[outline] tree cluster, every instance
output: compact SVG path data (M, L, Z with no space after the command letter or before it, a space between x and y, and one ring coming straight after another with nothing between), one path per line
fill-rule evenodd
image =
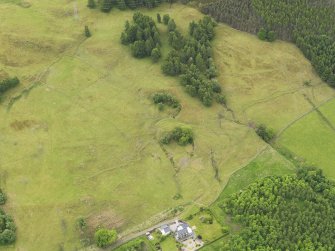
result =
M335 27L334 23L335 17L335 2L328 0L262 0L220 0L208 4L203 7L203 11L220 21L226 22L236 28L253 33L257 33L261 39L267 40L271 40L278 36L279 38L295 42L312 64L322 79L335 88Z
M94 239L97 246L101 248L104 248L111 245L112 244L117 240L117 233L115 230L111 230L103 228L101 228L97 230L94 235Z
M257 135L262 138L265 142L269 143L274 139L275 135L274 131L272 129L268 128L263 124L259 124L261 125L257 126L256 131Z
M133 21L131 25L129 21L126 22L124 31L121 35L121 40L122 44L126 45L130 45L133 56L137 58L152 57L152 59L155 63L161 57L160 48L160 44L161 44L159 32L154 21L151 17L143 15L142 13L136 12L133 16Z
M188 145L189 144L193 144L194 138L192 130L190 128L180 127L176 127L176 128L167 134L161 139L161 143L164 144L169 144L173 141L182 146Z
M16 77L12 77L14 78L8 78L4 80L0 81L0 95L7 91L8 90L13 88L17 86L20 82L18 78Z
M162 70L166 75L175 76L179 76L180 74L181 83L191 96L199 98L204 105L211 106L214 100L223 104L225 103L225 99L221 92L221 88L216 79L217 75L217 70L212 57L212 52L211 41L215 35L214 28L217 24L209 17L207 16L198 22L191 22L189 26L189 35L186 39L178 30L173 19L169 18L168 23L169 36L168 39L170 45L173 49L169 53L162 66Z
M0 246L3 245L8 245L14 243L16 239L16 227L14 221L12 217L8 215L0 208ZM6 196L0 188L0 205L1 205L5 204L6 200Z
M135 9L143 7L149 8L153 8L156 7L161 4L165 0L102 0L100 6L101 11L104 12L108 12L114 7L115 7L121 10L124 10L128 8L131 9ZM95 8L96 6L95 1L93 0L88 0L88 5L86 5L90 8Z
M284 251L289 250L293 251L306 250L335 250L335 184L327 179L322 173L322 171L312 168L300 169L295 176L275 176L262 179L252 184L245 190L231 196L220 203L221 208L228 214L232 216L233 220L243 225L243 229L237 234L232 236L230 240L223 248L223 250L280 250Z
M179 101L172 95L168 93L164 92L159 92L161 93L155 93L152 98L153 102L160 107L160 111L161 110L166 106L176 109L181 109L181 106Z

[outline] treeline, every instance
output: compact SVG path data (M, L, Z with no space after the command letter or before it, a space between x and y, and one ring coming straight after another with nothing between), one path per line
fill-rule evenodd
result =
M88 0L88 2L87 7L92 8L99 8L103 12L107 12L111 11L112 8L117 8L121 10L124 10L128 8L131 9L136 9L141 7L152 8L153 8L159 5L164 2L172 3L175 1L173 0L101 0L103 1Z
M0 95L6 92L6 91L15 87L20 83L19 79L16 77L12 77L14 78L8 78L4 80L0 81Z
M322 173L322 171L312 168L307 169L299 169L296 176L275 176L262 179L252 184L245 190L231 196L227 199L221 202L220 207L228 214L232 216L234 221L241 224L243 227L239 234L233 235L222 250L280 250L284 251L288 250L292 251L305 250L335 250L335 184L327 179Z
M212 16L219 21L225 22L238 29L254 33L258 33L262 28L267 31L274 31L279 38L295 42L312 64L322 79L335 88L335 27L334 23L335 17L335 2L331 0L293 0L289 1L285 0L219 0L203 7L203 12Z
M167 17L162 19L168 20L167 25L169 33L168 41L172 48L162 65L162 70L166 75L173 76L180 76L180 80L185 89L191 96L199 98L204 105L211 106L214 101L224 104L225 100L220 86L216 79L217 75L217 70L212 56L213 54L211 45L211 41L215 35L214 28L216 24L210 17L206 16L201 20L197 22L191 22L189 26L189 36L185 37L179 32L175 23L174 20Z
M150 16L146 16L139 12L136 12L133 16L133 22L131 25L129 21L126 21L125 28L124 32L121 35L121 40L122 44L126 45L130 45L133 56L137 58L142 58L150 56L154 62L157 62L161 56L160 47L161 44L159 32L154 21Z
M14 221L12 217L6 214L4 210L0 208L0 246L3 245L8 245L14 243L16 239L16 227ZM4 205L7 199L6 196L2 190L0 188L0 205Z

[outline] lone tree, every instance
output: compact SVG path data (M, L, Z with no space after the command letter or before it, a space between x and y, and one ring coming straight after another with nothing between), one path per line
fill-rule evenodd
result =
M158 12L157 16L157 20L159 24L160 23L162 22L161 17L161 16Z
M163 22L166 26L167 25L170 19L170 16L167 14L166 13L163 17Z
M114 243L117 239L117 234L116 230L110 230L102 228L96 231L94 236L95 242L98 247L104 248Z
M91 37L91 33L87 25L85 27L85 32L84 32L86 37L88 38Z
M92 9L96 7L96 5L95 0L88 0L88 2L87 7Z

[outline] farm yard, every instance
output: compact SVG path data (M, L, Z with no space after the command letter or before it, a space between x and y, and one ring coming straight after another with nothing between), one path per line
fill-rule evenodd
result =
M0 247L3 251L22 250L73 250L83 248L76 226L76 220L81 216L86 218L90 235L99 226L117 229L120 237L148 228L162 221L186 212L191 208L210 207L214 214L222 216L213 203L219 196L238 191L260 177L292 173L295 167L274 149L259 138L254 130L256 125L264 123L279 135L275 143L323 169L330 177L335 178L331 150L335 148L334 131L307 100L311 101L330 122L335 125L334 102L335 92L318 77L308 61L294 45L280 41L266 44L253 35L235 30L224 24L218 24L213 42L214 59L220 73L219 80L227 99L228 108L216 103L209 109L184 92L177 79L163 75L159 63L153 64L150 59L134 59L129 48L121 44L120 39L126 20L132 20L133 11L113 10L107 14L86 8L87 1L29 1L0 1L0 76L17 75L21 81L20 85L1 96L0 113L0 186L7 192L8 200L4 209L14 217L18 230L15 246ZM156 18L156 13L167 14L173 17L180 31L185 34L191 21L200 19L203 15L195 8L179 4L164 4L152 10L140 9L143 14ZM194 144L183 147L175 143L162 146L159 137L177 126L191 127L194 133ZM167 110L159 111L150 98L156 91L167 91L180 99L181 109L175 119ZM227 226L227 221L217 222L210 226L200 224L200 216L193 219L193 224L206 233L201 237L210 242L220 237L222 225ZM157 24L162 40L161 51L164 59L169 51L166 25ZM161 246L169 251L175 242L168 238ZM85 24L90 27L93 36L86 39L83 34Z

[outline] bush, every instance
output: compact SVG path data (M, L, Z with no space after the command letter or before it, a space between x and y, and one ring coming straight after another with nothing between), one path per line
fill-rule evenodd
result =
M170 141L174 141L178 144L182 146L184 146L188 144L192 144L194 140L192 130L189 128L180 127L176 127L175 129L166 135L161 139L161 143L166 144L168 144L172 142Z
M162 92L163 93L155 93L152 98L154 103L155 104L160 105L160 104L168 106L172 108L180 108L180 104L178 100L173 96L171 94Z
M98 247L104 248L114 243L117 239L117 232L114 230L110 230L102 228L96 231L94 236L95 242Z
M7 91L8 90L17 86L20 82L18 78L16 77L12 78L8 78L0 82L0 95Z
M266 126L262 124L260 125L256 128L256 132L265 142L269 143L274 139L275 135L275 134L273 130L266 127Z
M7 198L4 192L0 189L0 205L4 205L7 199Z
M87 38L91 37L91 33L87 25L85 27L84 33Z
M1 233L0 234L0 245L6 245L14 243L16 239L16 235L14 231L7 229L6 229Z
M0 209L0 245L6 245L14 243L16 239L16 227L13 220L11 216L7 215L6 215L4 211Z
M258 38L263 41L265 41L267 36L266 34L266 30L263 28L261 28L257 34Z
M80 230L84 231L87 227L87 223L85 219L86 218L81 217L77 219L77 226Z

